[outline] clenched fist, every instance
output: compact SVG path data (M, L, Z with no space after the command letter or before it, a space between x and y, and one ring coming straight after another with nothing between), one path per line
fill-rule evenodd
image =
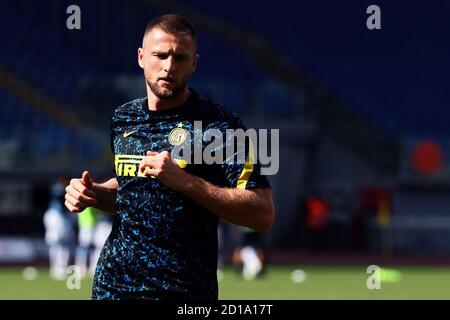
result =
M164 151L160 153L148 151L146 156L142 160L139 165L139 171L144 175L148 177L155 177L165 185L168 187L177 191L181 191L186 184L190 176L180 168L185 168L185 164L182 161L174 162L171 157L169 151Z
M82 212L86 207L97 205L97 199L96 195L93 190L93 181L88 172L84 171L80 179L71 179L70 184L66 188L65 200L65 205L71 213L77 213Z

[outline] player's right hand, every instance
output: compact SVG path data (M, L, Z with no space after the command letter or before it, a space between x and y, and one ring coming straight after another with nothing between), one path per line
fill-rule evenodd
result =
M93 181L88 172L84 171L80 179L71 179L69 184L66 188L65 201L65 205L71 213L78 213L82 211L89 206L93 206L97 204L97 200L96 195L93 190Z

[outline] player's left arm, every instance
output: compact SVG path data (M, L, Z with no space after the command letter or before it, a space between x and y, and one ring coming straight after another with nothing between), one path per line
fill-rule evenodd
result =
M233 223L251 228L259 232L265 232L270 228L274 221L274 217L275 211L272 198L272 193L270 188L256 188L250 190L218 187L205 180L195 176L187 174L186 183L180 191L187 195L212 212Z
M271 190L270 188L257 188L249 190L241 189L225 188L219 187L203 179L185 172L176 165L172 160L169 153L167 151L160 153L148 152L142 161L139 168L142 173L147 176L154 176L168 187L185 194L207 209L221 217L233 223L251 228L259 232L267 231L273 223L275 212Z

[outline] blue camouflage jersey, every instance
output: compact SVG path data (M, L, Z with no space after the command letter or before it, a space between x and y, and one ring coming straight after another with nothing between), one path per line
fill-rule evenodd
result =
M206 144L204 140L195 142L194 133L194 121L202 121L202 129L216 128L223 132L227 129L245 128L237 116L225 108L213 103L191 90L191 94L187 102L178 107L163 111L149 111L147 98L138 99L125 104L116 109L111 121L111 139L115 160L115 173L119 186L117 190L116 209L112 231L103 248L96 271L93 287L93 299L131 299L214 300L218 299L217 276L216 277L218 248L217 238L218 216L204 208L187 196L167 187L156 179L142 176L138 169L139 163L147 151L161 152L170 151L183 140L193 144L199 143L203 149ZM218 186L225 187L246 189L270 187L266 177L261 175L259 164L251 165L225 162L216 164L188 164L184 168L187 172L202 178Z

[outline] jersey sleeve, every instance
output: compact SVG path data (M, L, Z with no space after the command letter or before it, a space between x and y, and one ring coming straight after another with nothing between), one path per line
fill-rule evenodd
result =
M239 145L235 139L229 138L225 133L225 147L230 148L233 143L234 147L234 151L230 157L225 156L225 160L221 165L221 170L229 187L233 188L242 189L267 188L271 188L270 184L266 176L261 174L261 166L257 158L255 146L253 145L258 141L253 141L246 139L246 144ZM245 131L246 127L238 117L233 114L226 124L227 129L241 129Z

